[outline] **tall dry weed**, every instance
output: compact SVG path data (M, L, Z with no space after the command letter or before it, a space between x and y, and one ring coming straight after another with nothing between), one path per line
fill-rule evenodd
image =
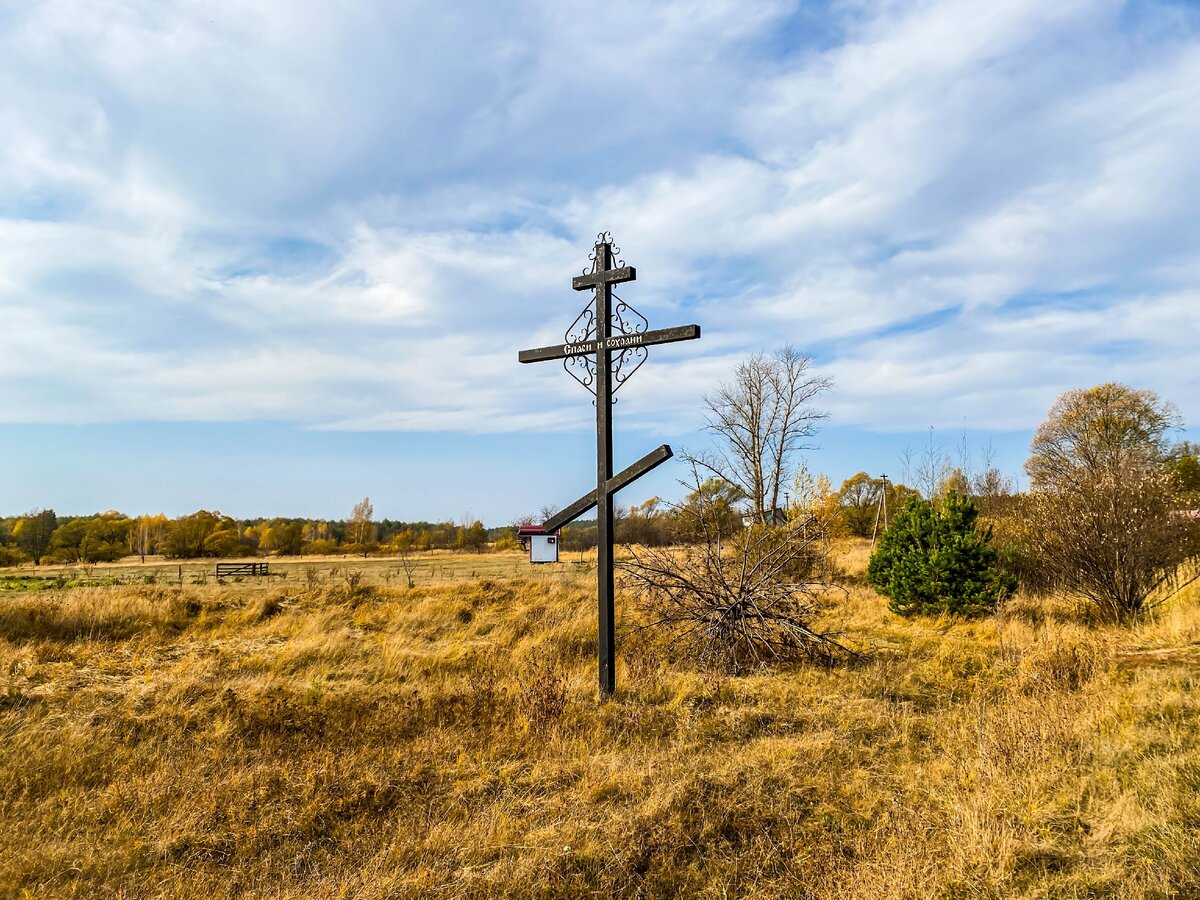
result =
M569 703L568 678L561 665L557 660L542 653L535 653L527 661L517 677L518 689L517 694L518 710L532 731L544 731L556 725L562 717Z

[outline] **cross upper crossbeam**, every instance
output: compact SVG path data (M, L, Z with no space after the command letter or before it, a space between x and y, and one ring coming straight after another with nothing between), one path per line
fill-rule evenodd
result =
M607 269L592 272L573 277L572 282L573 289L577 291L584 290L607 284L617 284L636 280L636 269L630 265L615 269Z

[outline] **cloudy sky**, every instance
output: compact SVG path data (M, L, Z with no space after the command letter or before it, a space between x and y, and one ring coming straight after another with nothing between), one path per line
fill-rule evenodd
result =
M928 441L992 445L1002 466L1017 474L1032 430L1059 391L1114 379L1157 391L1200 423L1200 7L1192 3L1097 0L595 3L543 0L440 3L45 0L0 5L0 510L187 512L203 505L237 515L344 515L364 493L390 518L481 517L491 525L582 494L593 471L590 397L555 364L517 366L517 349L558 341L584 301L569 286L598 230L611 230L640 277L621 293L657 326L699 322L703 340L656 349L617 404L619 467L659 444L702 446L700 401L745 354L793 342L836 382L825 404L831 416L808 465L839 479L861 469L897 474L901 450ZM674 472L661 471L622 500L671 491Z

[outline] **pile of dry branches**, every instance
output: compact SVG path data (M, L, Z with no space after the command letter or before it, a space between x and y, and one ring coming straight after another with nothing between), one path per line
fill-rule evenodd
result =
M678 545L654 548L627 547L629 558L619 564L623 586L638 597L649 620L638 629L666 629L669 643L684 650L699 666L738 674L774 662L801 659L826 664L854 652L838 641L835 634L814 629L822 595L837 587L831 582L827 551L828 522L799 512L779 526L756 525L730 530L728 514L711 501L712 494L696 479L694 494L675 508L676 519L683 524Z

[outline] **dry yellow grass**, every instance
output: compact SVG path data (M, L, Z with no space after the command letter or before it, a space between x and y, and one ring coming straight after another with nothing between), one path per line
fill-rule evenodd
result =
M870 653L854 665L828 671L801 667L734 679L706 678L652 643L624 641L617 699L595 700L591 580L566 568L552 576L400 588L303 583L118 587L0 595L0 893L10 896L240 897L1200 897L1200 595L1185 593L1151 623L1129 631L1088 627L1067 605L1017 600L992 620L897 620L874 593L858 585L829 600L829 618ZM559 716L536 705L558 669L565 675L567 703Z
M17 568L0 569L2 573L89 580L118 580L142 582L148 578L159 584L177 583L181 574L186 586L216 584L215 567L218 562L267 561L277 577L227 579L228 583L290 585L295 582L307 584L311 575L324 583L337 583L351 573L361 573L369 583L402 586L405 582L403 567L397 557L379 556L334 555L330 556L275 557L268 559L221 560L213 559L178 561L149 556L144 564L131 557L112 563L34 566L30 564ZM521 576L532 579L553 579L579 568L580 554L565 554L561 563L530 567L525 554L519 551L478 554L468 554L451 551L427 551L413 554L414 580L418 586L492 578ZM595 550L583 555L582 562L594 564Z

